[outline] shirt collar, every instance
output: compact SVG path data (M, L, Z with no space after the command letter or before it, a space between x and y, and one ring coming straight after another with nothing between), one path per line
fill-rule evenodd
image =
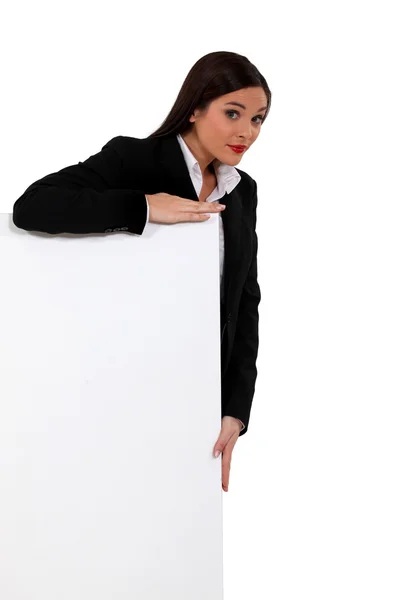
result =
M241 177L236 168L218 160L215 160L214 164L217 181L218 189L221 195L228 194L234 189L241 179ZM201 173L198 161L194 156L186 143L180 134L177 134L177 138L183 153L185 161L191 175L195 175L201 178Z

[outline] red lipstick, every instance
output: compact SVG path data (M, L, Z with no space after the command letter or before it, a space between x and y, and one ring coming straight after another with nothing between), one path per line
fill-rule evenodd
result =
M237 153L241 153L245 150L246 146L234 146L228 145L233 151Z

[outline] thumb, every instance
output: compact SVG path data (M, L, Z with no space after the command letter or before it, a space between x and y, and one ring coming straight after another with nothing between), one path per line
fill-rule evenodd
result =
M225 447L227 440L230 436L226 434L226 432L221 431L220 435L214 447L214 457L218 457Z

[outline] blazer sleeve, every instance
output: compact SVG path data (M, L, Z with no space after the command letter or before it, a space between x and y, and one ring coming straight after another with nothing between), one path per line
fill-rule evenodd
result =
M64 233L82 234L91 233L103 233L113 231L125 231L141 235L148 220L148 204L144 191L124 188L123 155L122 136L117 136L106 143L102 150L83 161L46 176L31 184L16 201L13 208L13 222L18 228L55 234Z
M259 319L258 306L261 300L261 293L258 281L257 263L258 241L256 230L257 185L254 180L253 205L253 255L246 280L243 289L240 302L233 346L228 368L225 375L226 381L222 397L222 416L228 415L236 417L243 422L244 426L239 434L239 437L247 432L257 376L256 362L259 344Z

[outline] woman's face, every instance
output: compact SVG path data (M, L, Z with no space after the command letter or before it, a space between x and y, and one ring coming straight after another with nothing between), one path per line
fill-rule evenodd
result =
M238 164L243 156L258 137L261 127L261 121L267 110L267 100L266 95L262 87L250 87L238 90L222 96L212 101L206 112L197 111L190 117L190 121L194 123L192 131L196 136L198 144L204 159L212 161L215 157L222 162L234 166ZM235 153L228 145L243 145L247 146L243 153ZM243 106L239 106L230 103L238 103Z

